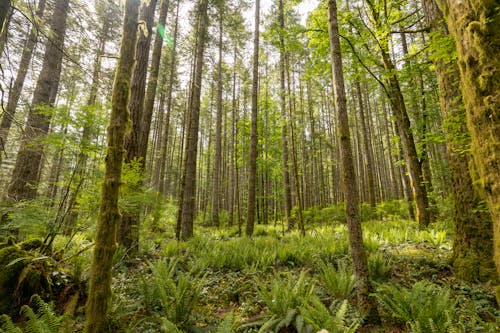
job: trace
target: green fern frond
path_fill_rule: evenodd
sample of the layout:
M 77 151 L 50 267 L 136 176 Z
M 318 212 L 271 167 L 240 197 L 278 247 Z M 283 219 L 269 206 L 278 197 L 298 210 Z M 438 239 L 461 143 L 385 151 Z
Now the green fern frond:
M 63 317 L 56 314 L 52 305 L 45 302 L 37 295 L 33 295 L 30 301 L 33 305 L 33 308 L 26 305 L 21 307 L 21 312 L 27 319 L 25 323 L 24 330 L 25 333 L 58 333 L 62 323 Z
M 22 333 L 22 330 L 14 324 L 9 316 L 5 314 L 4 314 L 0 316 L 0 333 Z

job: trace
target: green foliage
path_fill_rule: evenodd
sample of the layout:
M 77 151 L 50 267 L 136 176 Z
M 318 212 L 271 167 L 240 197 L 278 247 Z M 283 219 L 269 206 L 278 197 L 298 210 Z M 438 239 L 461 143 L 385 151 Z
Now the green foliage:
M 50 225 L 54 220 L 56 212 L 51 208 L 50 199 L 42 196 L 39 196 L 38 198 L 30 200 L 24 200 L 14 203 L 3 203 L 0 210 L 0 214 L 8 216 L 7 223 L 1 224 L 0 228 L 6 231 L 17 231 L 21 233 L 21 235 L 36 235 L 40 236 L 45 235 L 46 231 L 50 228 Z
M 9 316 L 5 314 L 4 314 L 0 316 L 0 333 L 22 333 L 22 330 L 14 324 Z
M 385 220 L 386 219 L 392 220 L 401 219 L 409 219 L 408 212 L 408 203 L 403 200 L 392 200 L 390 201 L 384 201 L 376 205 L 376 211 L 380 218 Z
M 319 267 L 320 277 L 323 284 L 329 294 L 333 297 L 339 299 L 348 299 L 352 293 L 354 289 L 355 281 L 354 275 L 351 268 L 345 260 L 339 260 L 335 263 L 337 264 L 337 268 L 322 261 L 319 262 Z
M 392 265 L 388 259 L 384 257 L 381 253 L 372 253 L 368 258 L 368 268 L 370 276 L 373 280 L 378 281 L 382 281 L 387 280 L 390 276 L 392 272 Z
M 347 300 L 345 300 L 340 303 L 333 302 L 329 309 L 326 307 L 317 296 L 312 296 L 309 303 L 300 307 L 300 311 L 303 315 L 305 321 L 312 325 L 317 332 L 322 329 L 326 329 L 330 333 L 355 333 L 359 325 L 356 320 L 348 320 L 347 315 L 349 308 L 349 304 Z
M 271 318 L 261 327 L 260 332 L 264 332 L 270 328 L 278 332 L 281 328 L 294 327 L 299 333 L 304 332 L 311 332 L 311 329 L 304 324 L 303 318 L 299 311 L 300 307 L 308 303 L 313 294 L 314 288 L 314 283 L 306 277 L 306 273 L 302 271 L 297 278 L 290 274 L 286 274 L 286 279 L 276 274 L 271 282 L 270 288 L 264 283 L 258 281 L 258 293 L 268 308 Z
M 20 325 L 22 328 L 15 326 L 8 315 L 3 315 L 0 319 L 0 333 L 57 333 L 61 332 L 62 327 L 65 322 L 66 317 L 56 314 L 52 304 L 45 303 L 41 298 L 41 297 L 35 294 L 31 297 L 30 301 L 31 307 L 27 305 L 22 306 L 20 311 L 24 321 Z
M 58 316 L 55 312 L 52 305 L 46 303 L 37 295 L 33 295 L 30 302 L 33 304 L 33 308 L 25 305 L 21 308 L 21 312 L 27 319 L 25 323 L 24 330 L 25 333 L 58 333 L 63 322 L 64 316 Z
M 143 282 L 143 296 L 146 307 L 153 308 L 159 308 L 161 315 L 179 327 L 185 329 L 189 328 L 191 324 L 191 315 L 200 297 L 204 279 L 199 276 L 192 276 L 177 269 L 177 260 L 171 260 L 168 262 L 160 260 L 154 263 L 150 263 L 151 275 L 151 280 Z M 167 322 L 163 320 L 163 325 Z
M 451 298 L 449 290 L 440 287 L 427 281 L 423 280 L 416 283 L 409 289 L 396 285 L 382 285 L 377 288 L 377 292 L 374 294 L 384 309 L 397 321 L 408 326 L 413 332 L 445 333 L 452 326 L 453 318 L 455 311 L 455 303 Z

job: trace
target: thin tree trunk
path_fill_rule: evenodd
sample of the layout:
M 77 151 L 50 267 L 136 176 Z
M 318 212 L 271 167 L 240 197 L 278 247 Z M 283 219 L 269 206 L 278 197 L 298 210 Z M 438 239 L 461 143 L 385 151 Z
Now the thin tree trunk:
M 257 165 L 256 161 L 257 157 L 258 135 L 257 129 L 258 113 L 259 74 L 259 35 L 260 13 L 260 0 L 255 0 L 255 7 L 254 49 L 253 58 L 253 68 L 252 91 L 251 129 L 250 148 L 249 171 L 248 202 L 246 234 L 249 238 L 253 235 L 255 214 L 256 198 L 256 183 Z
M 157 32 L 155 37 L 151 60 L 147 89 L 145 95 L 144 106 L 142 114 L 139 142 L 139 155 L 145 163 L 148 145 L 152 117 L 158 82 L 158 77 L 160 66 L 160 62 L 162 51 L 162 36 Z M 159 24 L 163 26 L 165 25 L 169 4 L 169 0 L 162 0 L 160 5 Z
M 172 105 L 172 99 L 173 87 L 175 79 L 176 67 L 176 55 L 178 28 L 179 11 L 180 5 L 179 0 L 177 2 L 176 15 L 174 29 L 173 42 L 172 55 L 171 55 L 169 80 L 166 94 L 167 102 L 163 138 L 161 146 L 161 155 L 159 163 L 157 162 L 159 166 L 159 178 L 160 182 L 159 187 L 159 192 L 166 196 L 167 193 L 166 188 L 165 171 L 165 167 L 167 156 L 168 143 L 169 135 L 170 124 Z
M 288 142 L 286 108 L 285 72 L 285 43 L 283 33 L 280 33 L 280 94 L 281 122 L 281 137 L 282 159 L 283 185 L 284 205 L 284 212 L 285 222 L 289 230 L 293 228 L 293 222 L 290 216 L 292 207 L 291 189 L 290 182 L 290 174 L 288 150 Z M 280 27 L 283 32 L 285 30 L 284 13 L 284 0 L 279 0 L 279 17 Z
M 126 0 L 120 55 L 117 66 L 112 95 L 112 107 L 108 132 L 107 155 L 105 161 L 105 174 L 101 190 L 101 198 L 98 218 L 94 252 L 90 275 L 89 294 L 86 307 L 86 333 L 101 333 L 107 331 L 107 313 L 109 301 L 111 294 L 111 275 L 113 258 L 116 248 L 116 230 L 121 218 L 118 206 L 118 200 L 120 189 L 122 164 L 125 153 L 124 147 L 125 135 L 130 121 L 128 107 L 130 95 L 130 84 L 134 64 L 137 36 L 137 18 L 139 2 L 135 0 Z
M 375 297 L 371 296 L 372 288 L 369 278 L 366 253 L 364 248 L 359 210 L 359 204 L 350 139 L 346 100 L 343 75 L 340 41 L 338 29 L 337 10 L 336 0 L 328 0 L 328 8 L 330 43 L 330 53 L 334 86 L 335 107 L 337 112 L 338 122 L 338 137 L 340 142 L 343 186 L 350 245 L 356 281 L 356 287 L 358 303 L 358 307 L 364 315 L 367 315 L 369 321 L 378 321 L 378 316 Z
M 222 67 L 223 55 L 222 51 L 223 43 L 223 17 L 224 13 L 222 3 L 219 9 L 219 44 L 218 46 L 219 58 L 217 66 L 217 84 L 216 117 L 215 142 L 215 156 L 213 173 L 212 202 L 212 224 L 218 227 L 219 225 L 219 215 L 221 191 L 220 190 L 221 175 L 222 143 L 222 118 L 223 108 L 222 104 L 223 82 Z
M 181 205 L 179 211 L 181 226 L 180 239 L 186 240 L 193 236 L 193 225 L 195 214 L 196 182 L 196 165 L 198 138 L 200 103 L 205 41 L 207 37 L 208 15 L 208 0 L 200 0 L 198 8 L 199 21 L 198 34 L 198 41 L 196 45 L 195 56 L 195 67 L 193 77 L 189 102 L 189 112 L 190 116 L 186 144 L 184 170 L 181 182 L 182 187 L 180 201 Z

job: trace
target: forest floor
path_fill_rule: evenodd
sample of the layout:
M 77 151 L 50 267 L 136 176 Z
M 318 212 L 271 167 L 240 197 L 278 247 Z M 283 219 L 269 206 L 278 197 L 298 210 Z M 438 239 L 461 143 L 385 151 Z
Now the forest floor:
M 346 225 L 339 223 L 331 225 L 307 225 L 307 236 L 301 237 L 298 232 L 284 233 L 281 225 L 258 225 L 253 239 L 238 237 L 238 227 L 217 230 L 199 226 L 195 237 L 188 242 L 180 243 L 163 238 L 162 234 L 152 233 L 143 236 L 143 258 L 127 263 L 116 260 L 112 317 L 117 329 L 132 332 L 173 332 L 175 326 L 182 332 L 315 332 L 321 329 L 336 332 L 500 332 L 500 313 L 495 301 L 490 283 L 467 283 L 454 278 L 450 265 L 452 229 L 450 224 L 436 223 L 426 230 L 420 230 L 414 221 L 396 219 L 364 222 L 363 226 L 370 271 L 382 321 L 380 325 L 364 325 L 355 306 L 354 282 L 351 268 Z
M 283 224 L 257 225 L 253 238 L 240 237 L 238 226 L 216 228 L 205 226 L 202 221 L 196 221 L 194 237 L 186 242 L 174 241 L 175 207 L 171 207 L 157 221 L 147 220 L 141 226 L 141 247 L 137 256 L 131 260 L 122 248 L 118 249 L 114 261 L 109 332 L 212 332 L 216 333 L 245 332 L 303 333 L 332 332 L 500 332 L 500 313 L 493 294 L 494 281 L 470 283 L 455 278 L 450 263 L 452 252 L 453 226 L 451 222 L 438 222 L 423 230 L 400 214 L 380 214 L 363 222 L 364 247 L 367 251 L 369 271 L 381 319 L 379 324 L 366 324 L 356 308 L 355 282 L 351 266 L 347 228 L 337 206 L 304 213 L 307 235 L 301 236 L 297 231 L 285 232 Z M 54 253 L 65 252 L 56 260 L 35 254 L 28 267 L 46 272 L 49 266 L 56 270 L 63 289 L 61 294 L 52 293 L 56 309 L 48 307 L 22 324 L 24 331 L 43 322 L 52 329 L 43 332 L 83 332 L 85 291 L 92 254 L 92 234 L 82 232 L 71 237 L 59 235 L 53 243 Z M 62 309 L 70 310 L 74 315 L 59 316 Z M 56 274 L 50 273 L 49 279 L 55 286 Z M 18 251 L 18 245 L 0 251 Z M 12 329 L 4 332 L 21 332 L 12 324 Z M 5 327 L 1 322 L 4 317 L 0 317 L 0 333 Z M 11 261 L 19 265 L 22 258 Z

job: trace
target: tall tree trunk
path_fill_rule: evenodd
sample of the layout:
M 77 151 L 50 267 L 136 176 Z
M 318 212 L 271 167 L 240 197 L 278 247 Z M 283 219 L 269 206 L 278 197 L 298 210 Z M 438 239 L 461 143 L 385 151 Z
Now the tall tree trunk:
M 256 198 L 256 183 L 257 165 L 256 161 L 257 157 L 258 135 L 257 123 L 258 121 L 258 104 L 259 82 L 259 35 L 260 13 L 260 0 L 255 0 L 255 7 L 254 49 L 253 58 L 253 68 L 252 91 L 251 129 L 250 148 L 249 170 L 247 224 L 246 225 L 246 234 L 249 238 L 253 235 L 255 214 Z
M 286 107 L 285 73 L 285 42 L 283 33 L 280 33 L 280 94 L 281 122 L 281 137 L 282 159 L 283 184 L 284 206 L 284 212 L 285 222 L 290 230 L 293 228 L 293 222 L 290 216 L 292 207 L 291 189 L 290 180 L 290 169 L 289 165 L 287 124 Z M 285 31 L 284 10 L 284 0 L 279 0 L 279 21 L 280 27 L 283 32 Z
M 229 212 L 228 225 L 232 227 L 234 220 L 234 211 L 236 200 L 234 195 L 237 195 L 236 186 L 236 170 L 237 166 L 236 159 L 236 139 L 237 115 L 236 84 L 237 84 L 236 77 L 236 67 L 238 51 L 237 45 L 235 45 L 234 50 L 233 64 L 232 77 L 232 108 L 231 112 L 232 116 L 230 151 L 230 171 L 229 204 Z
M 378 316 L 375 297 L 371 296 L 372 288 L 369 277 L 366 253 L 363 245 L 363 241 L 359 208 L 359 202 L 352 155 L 352 149 L 350 139 L 348 119 L 346 97 L 343 74 L 342 61 L 337 15 L 337 7 L 336 0 L 328 0 L 328 7 L 329 28 L 330 40 L 330 53 L 334 86 L 335 108 L 337 112 L 338 126 L 338 136 L 340 144 L 342 172 L 341 173 L 343 186 L 350 245 L 356 281 L 356 288 L 358 303 L 358 307 L 364 315 L 368 316 L 368 321 L 374 321 L 378 320 Z
M 23 87 L 25 79 L 32 57 L 34 48 L 37 41 L 38 28 L 36 25 L 37 20 L 42 18 L 45 10 L 46 0 L 40 0 L 29 36 L 26 40 L 20 60 L 18 72 L 12 88 L 9 93 L 7 105 L 0 124 L 0 149 L 3 150 L 6 145 L 9 131 L 16 112 L 18 103 Z M 0 164 L 2 160 L 0 152 Z
M 166 196 L 165 164 L 166 164 L 168 144 L 170 124 L 172 105 L 172 101 L 173 85 L 175 80 L 176 66 L 176 52 L 177 46 L 178 24 L 179 15 L 180 1 L 178 0 L 177 3 L 176 15 L 174 27 L 173 44 L 172 52 L 170 62 L 170 69 L 168 85 L 166 94 L 167 102 L 165 118 L 164 131 L 162 138 L 160 159 L 159 164 L 157 160 L 157 165 L 159 165 L 159 192 Z
M 220 192 L 221 172 L 222 146 L 222 101 L 223 86 L 222 77 L 222 63 L 223 59 L 222 50 L 223 44 L 222 40 L 223 36 L 223 17 L 224 13 L 223 4 L 221 4 L 219 10 L 219 46 L 218 44 L 219 58 L 217 66 L 217 89 L 216 112 L 215 147 L 215 156 L 213 173 L 212 202 L 212 224 L 219 227 L 219 214 L 221 190 Z
M 398 78 L 396 74 L 397 70 L 390 56 L 389 47 L 389 37 L 386 33 L 387 27 L 383 27 L 383 18 L 371 0 L 366 0 L 371 12 L 372 18 L 377 29 L 381 31 L 381 37 L 377 41 L 384 69 L 386 73 L 385 80 L 384 91 L 389 99 L 392 110 L 394 114 L 398 132 L 401 142 L 413 192 L 413 196 L 416 204 L 416 215 L 417 221 L 420 227 L 427 227 L 431 221 L 429 207 L 428 197 L 422 173 L 422 168 L 421 163 L 418 157 L 414 139 L 410 126 L 410 122 L 406 108 L 405 101 L 400 86 Z
M 462 96 L 464 101 L 467 118 L 467 123 L 472 139 L 471 146 L 474 165 L 473 175 L 474 183 L 478 185 L 487 202 L 493 221 L 494 247 L 494 261 L 500 275 L 500 128 L 500 63 L 500 26 L 498 22 L 500 18 L 500 7 L 498 1 L 492 0 L 469 0 L 459 1 L 439 0 L 450 32 L 455 40 L 458 53 L 458 64 L 460 71 Z M 497 299 L 500 303 L 500 287 L 497 287 Z
M 183 173 L 181 183 L 181 190 L 179 216 L 180 220 L 180 239 L 185 240 L 193 236 L 193 226 L 195 209 L 196 187 L 196 165 L 198 138 L 201 89 L 203 68 L 203 62 L 208 23 L 208 0 L 200 0 L 198 7 L 198 38 L 195 51 L 195 65 L 189 101 L 189 115 L 188 130 L 185 151 L 185 160 Z
M 147 70 L 151 40 L 153 19 L 157 0 L 151 0 L 147 3 L 143 3 L 140 12 L 140 22 L 143 26 L 143 32 L 139 34 L 136 49 L 136 63 L 131 84 L 131 93 L 129 103 L 130 116 L 132 123 L 132 129 L 126 137 L 125 146 L 126 152 L 125 163 L 131 163 L 135 161 L 140 163 L 140 171 L 142 176 L 144 168 L 145 156 L 141 155 L 140 139 L 142 130 L 142 120 L 144 109 Z M 124 211 L 122 220 L 119 226 L 118 233 L 118 242 L 127 249 L 127 253 L 133 257 L 137 252 L 139 244 L 139 237 L 140 207 L 135 207 L 130 211 Z M 137 184 L 130 185 L 132 191 L 140 191 L 141 181 Z
M 57 0 L 55 4 L 54 11 L 51 18 L 50 28 L 53 36 L 49 41 L 45 51 L 42 68 L 38 78 L 30 107 L 22 141 L 17 157 L 11 181 L 8 190 L 8 197 L 15 200 L 30 199 L 37 197 L 37 189 L 39 181 L 39 171 L 42 163 L 43 149 L 42 139 L 47 135 L 51 119 L 51 114 L 44 108 L 53 106 L 58 90 L 62 64 L 63 51 L 63 47 L 66 29 L 66 21 L 68 10 L 69 0 Z
M 375 207 L 376 203 L 375 189 L 374 172 L 375 167 L 372 149 L 371 137 L 368 130 L 367 125 L 367 121 L 365 118 L 365 109 L 362 96 L 361 87 L 359 80 L 356 80 L 355 84 L 358 103 L 361 126 L 361 130 L 363 134 L 363 142 L 366 159 L 366 168 L 368 187 L 368 202 L 370 203 L 371 207 Z
M 144 107 L 142 113 L 141 126 L 139 136 L 139 155 L 145 164 L 152 118 L 158 82 L 158 77 L 160 66 L 160 62 L 162 51 L 162 36 L 157 32 L 155 37 L 150 68 L 148 86 L 145 95 Z M 169 4 L 169 0 L 162 0 L 160 5 L 159 22 L 160 25 L 165 26 Z
M 137 23 L 139 0 L 126 0 L 122 39 L 112 94 L 112 107 L 107 136 L 107 155 L 105 161 L 105 173 L 101 191 L 101 198 L 98 218 L 94 252 L 90 275 L 89 294 L 86 307 L 86 333 L 101 333 L 107 331 L 107 315 L 108 305 L 111 294 L 111 276 L 113 256 L 116 249 L 116 230 L 121 218 L 118 206 L 118 200 L 120 189 L 122 164 L 125 153 L 124 147 L 125 135 L 130 123 L 128 104 L 130 96 L 130 85 L 134 64 L 137 36 Z

